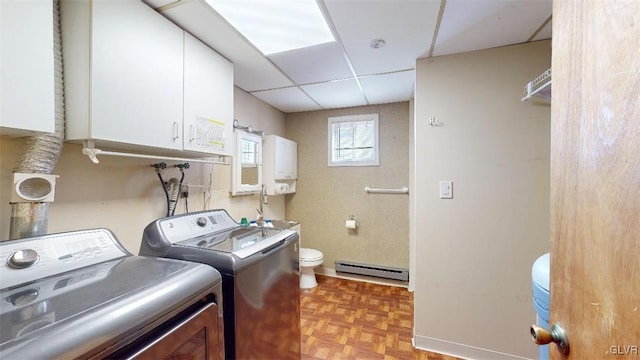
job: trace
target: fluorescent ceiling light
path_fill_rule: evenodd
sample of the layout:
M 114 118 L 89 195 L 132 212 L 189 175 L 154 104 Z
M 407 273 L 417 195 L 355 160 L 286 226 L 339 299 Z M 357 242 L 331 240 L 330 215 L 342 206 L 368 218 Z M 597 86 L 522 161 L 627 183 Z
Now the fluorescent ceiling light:
M 265 55 L 331 42 L 335 40 L 315 0 L 205 0 L 208 4 L 224 18 Z

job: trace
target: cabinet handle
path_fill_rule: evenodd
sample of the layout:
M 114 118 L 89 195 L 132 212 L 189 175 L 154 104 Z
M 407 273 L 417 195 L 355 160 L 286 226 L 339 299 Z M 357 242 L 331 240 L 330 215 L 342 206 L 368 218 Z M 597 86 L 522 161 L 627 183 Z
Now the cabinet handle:
M 173 139 L 174 141 L 178 139 L 179 137 L 179 133 L 178 122 L 174 122 L 173 125 Z
M 194 142 L 195 140 L 195 127 L 192 123 L 189 127 L 190 131 L 190 137 L 189 141 L 191 142 Z

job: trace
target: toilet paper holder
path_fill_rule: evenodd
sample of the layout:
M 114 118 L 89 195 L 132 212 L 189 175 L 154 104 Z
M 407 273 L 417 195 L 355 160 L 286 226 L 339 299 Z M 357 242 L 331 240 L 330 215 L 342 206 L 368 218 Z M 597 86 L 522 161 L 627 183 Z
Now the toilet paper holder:
M 345 222 L 345 227 L 351 230 L 353 230 L 357 229 L 358 224 L 357 221 L 357 217 L 354 215 L 350 215 L 348 219 Z

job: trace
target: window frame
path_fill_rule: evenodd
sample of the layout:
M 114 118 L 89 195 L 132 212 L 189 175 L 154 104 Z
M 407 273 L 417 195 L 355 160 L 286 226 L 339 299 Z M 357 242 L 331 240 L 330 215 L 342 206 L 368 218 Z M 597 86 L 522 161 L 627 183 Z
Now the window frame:
M 327 163 L 329 167 L 345 167 L 368 166 L 379 166 L 379 156 L 380 152 L 379 145 L 379 114 L 363 114 L 361 115 L 354 115 L 344 116 L 328 117 L 328 128 L 327 151 Z M 373 143 L 373 156 L 371 160 L 359 161 L 351 160 L 333 161 L 333 151 L 334 147 L 333 140 L 333 125 L 339 123 L 350 123 L 361 122 L 363 121 L 372 121 L 374 126 Z

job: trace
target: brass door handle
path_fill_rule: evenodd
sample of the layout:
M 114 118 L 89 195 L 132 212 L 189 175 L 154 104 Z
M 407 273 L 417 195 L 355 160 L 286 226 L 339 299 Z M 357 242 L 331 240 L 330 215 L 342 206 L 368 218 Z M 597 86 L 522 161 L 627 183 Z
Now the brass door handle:
M 552 325 L 550 331 L 536 325 L 532 325 L 530 329 L 531 334 L 534 342 L 538 345 L 544 345 L 548 344 L 552 342 L 556 344 L 559 351 L 563 354 L 568 354 L 570 350 L 569 342 L 565 331 L 561 324 L 557 323 Z

